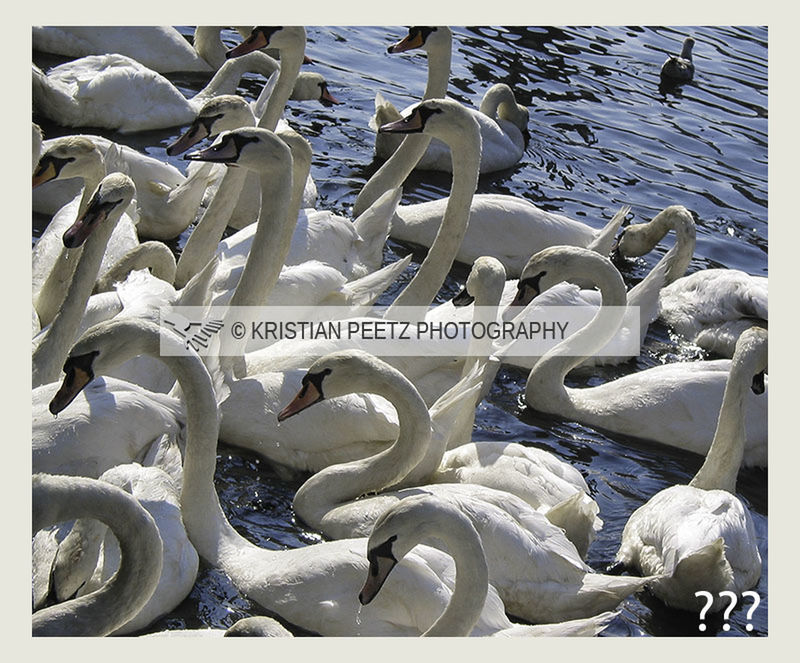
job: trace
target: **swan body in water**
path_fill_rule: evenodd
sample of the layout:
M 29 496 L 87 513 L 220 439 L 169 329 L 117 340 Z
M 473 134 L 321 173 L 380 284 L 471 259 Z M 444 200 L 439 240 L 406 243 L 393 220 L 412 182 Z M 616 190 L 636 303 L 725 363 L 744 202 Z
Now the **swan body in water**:
M 684 39 L 680 55 L 669 56 L 662 66 L 660 73 L 662 83 L 667 84 L 678 84 L 688 82 L 692 80 L 694 73 L 694 64 L 692 60 L 692 52 L 695 42 L 694 38 L 688 37 Z
M 768 278 L 749 274 L 737 269 L 713 268 L 703 269 L 684 276 L 694 249 L 694 232 L 689 237 L 681 228 L 668 224 L 659 224 L 656 217 L 649 223 L 629 225 L 620 237 L 615 250 L 620 255 L 627 257 L 639 257 L 652 250 L 673 226 L 677 234 L 675 249 L 685 246 L 668 270 L 665 287 L 660 290 L 657 305 L 657 314 L 669 327 L 689 341 L 714 354 L 729 358 L 733 356 L 738 336 L 754 324 L 766 327 L 768 323 Z
M 413 386 L 400 372 L 369 354 L 358 350 L 345 350 L 329 354 L 312 364 L 303 380 L 303 386 L 296 397 L 278 416 L 282 420 L 298 414 L 326 398 L 361 392 L 379 394 L 391 402 L 397 411 L 400 431 L 396 441 L 387 449 L 371 457 L 325 468 L 306 481 L 296 493 L 292 506 L 298 516 L 327 536 L 334 538 L 365 535 L 385 510 L 407 498 L 422 492 L 439 496 L 465 511 L 481 536 L 489 565 L 489 576 L 509 613 L 534 623 L 553 622 L 590 616 L 612 609 L 627 596 L 645 586 L 649 579 L 607 576 L 591 572 L 562 530 L 525 502 L 511 493 L 476 484 L 429 484 L 394 490 L 385 490 L 404 479 L 424 458 L 431 445 L 432 428 L 427 408 Z
M 489 570 L 480 536 L 469 518 L 455 506 L 445 500 L 424 493 L 403 500 L 385 511 L 375 523 L 367 544 L 367 557 L 370 563 L 369 571 L 358 599 L 365 607 L 378 595 L 384 582 L 400 560 L 420 542 L 431 539 L 454 557 L 456 572 L 452 595 L 446 609 L 421 636 L 468 636 L 479 618 L 484 604 L 499 601 L 489 581 Z M 509 621 L 507 627 L 491 634 L 496 637 L 593 636 L 602 630 L 618 613 L 606 612 L 592 617 L 553 624 L 531 625 L 514 625 Z
M 506 83 L 497 83 L 487 90 L 478 111 L 470 110 L 480 127 L 483 147 L 479 168 L 481 173 L 488 173 L 512 167 L 523 157 L 529 117 L 528 109 L 517 103 L 513 90 Z M 447 26 L 433 27 L 415 27 L 409 29 L 408 35 L 388 48 L 388 53 L 400 53 L 416 48 L 425 49 L 428 59 L 428 80 L 423 99 L 446 97 L 450 71 L 453 32 Z M 416 169 L 452 172 L 452 159 L 449 147 L 445 143 L 433 138 L 415 164 Z M 370 122 L 370 127 L 376 130 L 383 125 L 400 119 L 402 114 L 378 92 L 375 102 L 375 114 Z M 377 133 L 375 143 L 375 155 L 383 159 L 391 157 L 404 139 L 400 136 Z
M 593 387 L 569 388 L 564 385 L 565 375 L 586 357 L 603 347 L 618 330 L 625 311 L 626 295 L 622 277 L 607 258 L 578 247 L 551 247 L 532 257 L 522 274 L 540 292 L 565 279 L 592 279 L 602 293 L 602 305 L 591 322 L 547 352 L 535 365 L 529 374 L 524 394 L 525 402 L 534 409 L 612 432 L 658 442 L 705 455 L 712 441 L 731 361 L 726 359 L 720 360 L 668 363 L 633 373 Z M 765 466 L 767 462 L 767 398 L 751 396 L 743 402 L 747 432 L 743 464 L 754 465 Z
M 150 322 L 139 320 L 113 320 L 93 327 L 75 345 L 65 366 L 64 390 L 58 398 L 57 407 L 68 407 L 69 400 L 86 384 L 86 376 L 100 374 L 142 352 L 161 358 L 175 373 L 186 399 L 188 425 L 181 494 L 181 512 L 189 538 L 202 558 L 228 576 L 240 592 L 286 622 L 321 635 L 418 635 L 428 629 L 443 611 L 452 592 L 454 569 L 450 556 L 424 545 L 411 552 L 397 566 L 367 610 L 362 607 L 357 598 L 369 568 L 366 537 L 327 542 L 286 550 L 273 550 L 257 547 L 234 530 L 223 513 L 213 484 L 218 434 L 216 399 L 211 377 L 199 357 L 191 351 L 187 354 L 179 337 Z M 471 635 L 486 635 L 508 628 L 508 621 L 498 602 L 484 608 Z M 169 352 L 164 352 L 163 342 L 168 344 Z
M 633 513 L 624 528 L 616 560 L 645 574 L 666 574 L 651 586 L 652 592 L 670 606 L 701 613 L 704 607 L 717 612 L 730 604 L 723 593 L 730 592 L 739 595 L 755 586 L 761 575 L 762 566 L 754 526 L 747 507 L 735 494 L 736 480 L 744 450 L 746 425 L 743 414 L 744 394 L 759 387 L 758 377 L 767 367 L 767 331 L 756 327 L 744 332 L 738 340 L 726 386 L 715 435 L 703 465 L 688 485 L 676 485 L 659 492 Z M 695 595 L 701 589 L 713 595 L 713 603 L 706 607 L 706 599 Z
M 191 123 L 198 110 L 207 99 L 215 95 L 234 93 L 240 78 L 249 71 L 262 72 L 268 77 L 275 69 L 267 63 L 270 58 L 262 53 L 254 53 L 246 57 L 227 62 L 214 75 L 207 85 L 191 99 L 187 99 L 169 80 L 128 57 L 117 54 L 87 56 L 52 68 L 46 74 L 34 65 L 32 70 L 34 107 L 37 112 L 63 126 L 95 126 L 127 133 L 172 127 Z

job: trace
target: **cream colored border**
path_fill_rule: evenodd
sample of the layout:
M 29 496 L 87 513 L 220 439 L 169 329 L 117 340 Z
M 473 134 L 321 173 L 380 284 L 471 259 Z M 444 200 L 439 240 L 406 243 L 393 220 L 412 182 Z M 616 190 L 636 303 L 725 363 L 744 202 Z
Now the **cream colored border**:
M 797 10 L 787 2 L 762 2 L 677 0 L 658 3 L 602 0 L 471 2 L 447 0 L 385 0 L 381 2 L 307 0 L 303 3 L 186 1 L 86 2 L 41 0 L 35 3 L 6 3 L 3 44 L 5 94 L 0 100 L 4 122 L 2 172 L 5 203 L 0 220 L 6 256 L 0 269 L 6 286 L 7 310 L 0 337 L 3 343 L 4 419 L 2 500 L 5 505 L 3 561 L 5 603 L 3 609 L 6 656 L 91 661 L 108 657 L 119 663 L 150 657 L 153 662 L 191 658 L 192 663 L 245 656 L 279 662 L 349 660 L 390 662 L 410 659 L 535 661 L 556 657 L 562 661 L 634 660 L 673 661 L 685 656 L 693 661 L 751 661 L 796 649 L 797 591 L 798 518 L 793 491 L 800 481 L 794 474 L 800 467 L 798 426 L 792 423 L 800 411 L 793 391 L 798 364 L 792 342 L 800 331 L 800 317 L 796 312 L 797 258 L 791 254 L 800 234 L 800 221 L 793 199 L 798 187 L 797 45 L 800 41 Z M 513 640 L 471 639 L 428 641 L 396 639 L 341 639 L 160 641 L 132 639 L 31 639 L 28 613 L 30 549 L 20 531 L 30 530 L 29 437 L 30 428 L 29 371 L 29 228 L 30 80 L 29 76 L 30 26 L 34 24 L 230 24 L 400 25 L 417 24 L 654 25 L 744 24 L 769 26 L 769 192 L 771 297 L 772 301 L 770 435 L 771 440 L 769 586 L 769 638 L 633 638 Z

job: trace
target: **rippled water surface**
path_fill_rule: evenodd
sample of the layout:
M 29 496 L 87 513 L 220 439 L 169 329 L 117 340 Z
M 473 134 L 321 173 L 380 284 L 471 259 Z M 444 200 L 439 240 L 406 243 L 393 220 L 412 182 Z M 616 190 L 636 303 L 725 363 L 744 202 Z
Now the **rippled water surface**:
M 710 267 L 727 267 L 767 275 L 767 29 L 754 27 L 695 27 L 678 29 L 642 27 L 519 27 L 455 27 L 450 96 L 477 107 L 485 90 L 494 82 L 507 82 L 530 111 L 530 141 L 522 161 L 512 169 L 480 178 L 479 192 L 512 193 L 544 207 L 601 227 L 623 203 L 631 205 L 631 221 L 644 222 L 669 204 L 685 205 L 697 220 L 697 249 L 689 271 Z M 290 102 L 286 115 L 289 123 L 311 141 L 314 151 L 312 170 L 320 195 L 318 206 L 348 215 L 359 189 L 379 164 L 372 157 L 374 133 L 367 127 L 377 90 L 401 109 L 421 97 L 427 73 L 424 53 L 389 55 L 385 48 L 406 33 L 396 27 L 309 27 L 307 52 L 343 105 L 326 109 L 314 102 Z M 703 458 L 649 443 L 609 436 L 581 425 L 539 416 L 521 403 L 526 373 L 509 368 L 501 370 L 488 396 L 479 406 L 473 439 L 513 440 L 549 450 L 578 467 L 586 477 L 605 524 L 589 551 L 588 564 L 601 570 L 612 561 L 629 514 L 659 490 L 691 479 Z M 258 457 L 227 447 L 220 447 L 216 485 L 229 518 L 244 535 L 266 548 L 291 548 L 321 540 L 294 520 L 290 501 L 302 478 L 284 479 Z M 736 488 L 753 515 L 764 565 L 757 591 L 762 601 L 748 620 L 749 605 L 740 603 L 730 615 L 729 631 L 721 616 L 709 618 L 706 633 L 699 632 L 697 616 L 669 609 L 648 594 L 629 599 L 604 635 L 765 635 L 768 627 L 767 471 L 743 470 Z M 193 592 L 178 609 L 147 629 L 227 627 L 240 617 L 261 612 L 218 571 L 203 567 Z M 699 350 L 679 344 L 662 325 L 654 324 L 646 337 L 641 357 L 625 365 L 574 376 L 573 384 L 592 384 L 663 362 L 691 360 L 702 356 Z M 695 82 L 672 92 L 660 92 L 658 71 L 667 53 L 678 53 L 684 36 L 695 37 Z M 91 130 L 165 159 L 164 147 L 182 131 L 177 128 L 130 135 Z M 404 187 L 404 202 L 421 201 L 448 194 L 449 175 L 413 174 Z M 640 280 L 668 248 L 669 239 L 663 247 L 622 267 L 629 286 Z M 443 301 L 460 289 L 469 268 L 457 264 L 439 296 Z M 188 97 L 206 83 L 202 76 L 171 76 Z M 35 117 L 48 137 L 74 132 Z M 410 250 L 390 240 L 384 253 L 387 261 Z M 250 76 L 240 92 L 253 99 L 262 82 Z M 34 52 L 35 62 L 46 67 L 61 60 Z M 231 46 L 240 40 L 232 31 L 224 33 Z M 187 234 L 173 244 L 179 252 Z M 179 28 L 189 38 L 193 28 Z M 172 160 L 183 171 L 185 161 Z

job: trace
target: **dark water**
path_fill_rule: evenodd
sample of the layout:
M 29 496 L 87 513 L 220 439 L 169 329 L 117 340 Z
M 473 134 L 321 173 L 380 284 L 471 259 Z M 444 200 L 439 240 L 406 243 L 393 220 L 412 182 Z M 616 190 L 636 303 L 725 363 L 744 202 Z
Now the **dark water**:
M 515 26 L 507 29 L 455 27 L 450 95 L 475 106 L 491 83 L 508 82 L 531 111 L 530 144 L 517 167 L 481 178 L 478 191 L 516 194 L 547 208 L 600 227 L 624 203 L 632 206 L 633 223 L 646 220 L 670 204 L 684 204 L 697 219 L 697 249 L 689 271 L 710 267 L 738 268 L 753 274 L 767 274 L 767 29 L 754 27 L 700 27 L 682 28 L 618 27 L 568 28 Z M 313 172 L 319 192 L 318 206 L 348 215 L 359 189 L 379 164 L 372 159 L 373 133 L 367 126 L 378 89 L 400 109 L 421 97 L 427 73 L 424 54 L 388 55 L 385 48 L 405 34 L 403 27 L 308 27 L 308 53 L 344 105 L 327 109 L 313 102 L 290 102 L 285 118 L 314 146 Z M 520 402 L 526 373 L 510 368 L 500 371 L 489 395 L 479 406 L 473 439 L 512 440 L 546 449 L 577 466 L 586 477 L 605 524 L 589 552 L 588 563 L 599 571 L 612 561 L 629 514 L 659 490 L 690 479 L 703 461 L 700 457 L 537 415 Z M 295 522 L 289 505 L 300 480 L 285 481 L 256 457 L 221 446 L 216 483 L 229 519 L 250 539 L 267 548 L 292 548 L 320 540 Z M 667 608 L 647 594 L 626 600 L 621 614 L 603 635 L 714 636 L 767 635 L 767 471 L 742 470 L 736 487 L 753 515 L 764 563 L 757 610 L 741 601 L 730 614 L 728 631 L 721 616 L 707 619 L 708 629 L 701 634 L 697 616 Z M 147 629 L 225 627 L 241 617 L 260 613 L 219 571 L 203 567 L 194 590 L 178 609 Z M 624 365 L 574 377 L 575 385 L 609 379 L 662 362 L 700 358 L 700 351 L 677 344 L 665 327 L 655 323 L 646 337 L 641 357 Z M 672 92 L 660 92 L 658 71 L 667 53 L 677 53 L 686 34 L 695 37 L 695 82 Z M 412 175 L 404 187 L 404 202 L 421 201 L 448 194 L 449 175 Z M 177 128 L 128 136 L 95 131 L 164 159 L 164 148 L 181 130 Z M 629 285 L 640 280 L 668 248 L 669 242 L 649 255 L 622 267 Z M 443 301 L 459 289 L 469 268 L 455 266 L 440 295 Z M 205 83 L 201 76 L 172 77 L 188 97 Z M 384 253 L 387 261 L 409 251 L 391 240 Z M 252 99 L 262 84 L 253 76 L 240 91 Z M 47 138 L 73 131 L 41 122 Z M 35 53 L 34 61 L 45 66 L 58 61 Z M 240 39 L 225 32 L 232 45 Z M 179 28 L 189 38 L 192 27 Z

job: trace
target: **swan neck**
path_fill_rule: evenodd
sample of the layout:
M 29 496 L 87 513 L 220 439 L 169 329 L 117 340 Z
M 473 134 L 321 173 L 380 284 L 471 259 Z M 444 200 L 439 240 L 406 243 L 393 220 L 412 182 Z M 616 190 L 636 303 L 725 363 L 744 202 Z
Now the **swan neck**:
M 397 440 L 388 448 L 368 458 L 330 466 L 317 473 L 305 482 L 296 493 L 293 504 L 296 512 L 310 525 L 319 527 L 325 515 L 337 506 L 347 503 L 369 492 L 381 491 L 401 480 L 419 463 L 428 448 L 431 437 L 430 417 L 426 406 L 416 389 L 398 370 L 387 367 L 381 367 L 368 383 L 358 387 L 359 391 L 377 394 L 384 397 L 395 407 L 398 416 L 399 434 Z
M 258 126 L 275 132 L 275 130 L 293 90 L 295 82 L 302 65 L 305 47 L 305 35 L 302 41 L 293 46 L 281 48 L 280 55 L 280 70 L 275 87 L 270 97 L 263 115 L 260 120 Z
M 175 286 L 181 288 L 212 259 L 241 194 L 248 171 L 242 168 L 227 168 L 225 173 L 214 196 L 189 237 L 178 261 L 175 279 Z
M 32 355 L 33 371 L 33 388 L 59 379 L 62 366 L 77 332 L 87 303 L 94 287 L 108 242 L 123 210 L 117 210 L 98 226 L 87 239 L 73 274 L 63 302 L 48 328 L 43 333 Z
M 422 99 L 442 98 L 446 96 L 449 81 L 451 65 L 452 39 L 450 39 L 445 46 L 430 49 L 427 54 L 428 60 L 428 74 L 426 86 Z
M 488 594 L 489 578 L 488 566 L 480 537 L 467 517 L 443 519 L 437 530 L 436 537 L 446 545 L 446 550 L 453 558 L 455 565 L 455 586 L 446 609 L 430 628 L 421 635 L 425 637 L 442 636 L 468 636 L 480 618 Z
M 451 191 L 439 230 L 426 256 L 412 280 L 396 299 L 385 315 L 390 319 L 395 306 L 427 307 L 432 303 L 452 266 L 467 229 L 472 199 L 477 187 L 481 153 L 481 140 L 477 124 L 470 128 L 470 134 L 465 132 L 459 135 L 459 141 L 450 145 L 452 154 L 453 172 Z
M 588 357 L 602 349 L 618 331 L 622 323 L 627 303 L 625 285 L 619 272 L 605 259 L 591 257 L 580 268 L 564 276 L 571 280 L 592 283 L 598 287 L 601 293 L 601 306 L 590 322 L 547 352 L 533 367 L 526 382 L 525 399 L 532 407 L 539 407 L 545 411 L 563 411 L 571 406 L 571 399 L 564 383 L 565 376 Z
M 748 375 L 747 364 L 741 361 L 741 356 L 735 356 L 732 361 L 714 436 L 704 462 L 690 483 L 691 486 L 707 490 L 720 489 L 735 494 L 737 477 L 744 453 L 746 436 L 744 415 L 747 395 L 753 374 Z
M 125 280 L 129 273 L 135 270 L 149 269 L 152 275 L 168 283 L 173 283 L 176 272 L 176 266 L 173 252 L 161 241 L 148 241 L 137 245 L 131 249 L 123 256 L 97 280 L 94 289 L 95 293 L 104 292 L 112 290 L 115 283 Z
M 118 572 L 96 592 L 38 611 L 32 617 L 32 635 L 37 636 L 100 636 L 109 634 L 133 618 L 151 597 L 160 579 L 162 568 L 162 544 L 158 529 L 152 518 L 135 499 L 122 490 L 104 482 L 78 477 L 61 477 L 45 475 L 33 475 L 33 531 L 79 517 L 99 520 L 108 525 L 120 544 L 120 563 Z
M 290 209 L 293 183 L 292 171 L 287 162 L 286 167 L 273 169 L 260 173 L 261 197 L 261 208 L 250 251 L 238 285 L 230 302 L 230 306 L 258 306 L 263 305 L 278 280 L 283 265 L 290 248 L 299 209 Z

